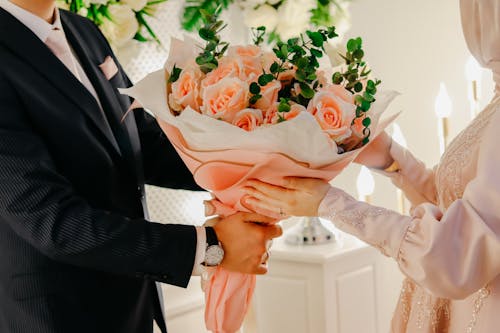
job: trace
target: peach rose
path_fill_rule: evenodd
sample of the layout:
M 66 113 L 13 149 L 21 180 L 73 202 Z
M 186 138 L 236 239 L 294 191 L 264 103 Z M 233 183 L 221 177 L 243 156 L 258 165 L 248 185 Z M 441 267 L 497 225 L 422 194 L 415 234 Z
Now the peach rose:
M 365 116 L 363 116 L 361 117 L 355 118 L 351 127 L 353 134 L 359 138 L 364 138 L 365 136 L 362 131 L 366 128 L 365 127 L 362 122 L 365 118 Z
M 227 55 L 229 57 L 238 59 L 241 67 L 240 78 L 247 81 L 253 80 L 262 73 L 262 65 L 261 61 L 262 51 L 258 46 L 252 45 L 245 46 L 239 46 L 229 47 Z
M 328 81 L 327 76 L 325 72 L 326 71 L 320 70 L 316 72 L 317 76 L 317 80 L 321 87 L 326 87 L 328 85 Z
M 278 107 L 279 103 L 274 103 L 271 107 L 265 114 L 264 123 L 272 125 L 278 123 L 280 118 L 286 120 L 284 121 L 290 120 L 296 117 L 299 113 L 307 111 L 305 107 L 299 104 L 292 104 L 289 112 L 278 112 Z
M 337 142 L 340 142 L 351 135 L 351 126 L 352 122 L 355 117 L 355 112 L 356 106 L 353 104 L 347 103 L 335 94 L 329 91 L 319 91 L 309 103 L 307 110 L 309 112 L 315 117 L 321 127 L 331 138 Z
M 196 111 L 200 112 L 201 99 L 200 90 L 200 83 L 203 77 L 203 74 L 197 65 L 189 65 L 183 69 L 177 81 L 171 84 L 171 93 L 169 94 L 168 101 L 170 107 L 174 110 L 178 112 L 189 106 Z
M 320 90 L 328 91 L 334 94 L 340 98 L 344 101 L 350 104 L 354 104 L 355 103 L 354 96 L 353 94 L 340 85 L 332 84 L 333 85 L 328 85 L 326 86 L 322 89 Z
M 294 118 L 300 114 L 302 112 L 306 112 L 306 108 L 302 105 L 298 104 L 292 104 L 291 107 L 290 111 L 288 112 L 281 113 L 281 114 L 285 120 L 290 120 Z
M 261 64 L 263 69 L 267 72 L 271 71 L 270 70 L 271 65 L 275 62 L 278 62 L 279 64 L 279 60 L 277 57 L 274 53 L 275 52 L 264 52 L 261 57 Z
M 261 110 L 267 111 L 274 103 L 278 101 L 278 94 L 281 88 L 281 81 L 274 80 L 263 87 L 261 87 L 261 93 L 262 97 L 255 103 L 255 107 Z
M 202 97 L 203 103 L 201 107 L 201 112 L 209 116 L 229 122 L 232 122 L 237 112 L 246 108 L 248 104 L 249 95 L 248 84 L 238 78 L 230 77 L 225 77 L 213 85 L 208 86 L 203 90 Z
M 221 80 L 226 77 L 239 77 L 241 72 L 241 68 L 239 63 L 237 59 L 230 57 L 224 57 L 219 63 L 218 67 L 212 71 L 208 73 L 201 83 L 202 89 L 215 84 Z
M 263 124 L 263 115 L 262 111 L 258 109 L 246 108 L 236 113 L 234 118 L 232 124 L 241 128 L 247 131 L 251 131 Z
M 280 73 L 278 77 L 279 80 L 283 82 L 290 82 L 295 76 L 296 71 L 296 67 L 292 65 L 285 64 L 285 68 L 286 70 Z
M 269 108 L 265 111 L 264 116 L 264 124 L 266 124 L 270 125 L 278 123 L 278 107 L 279 103 L 276 102 Z

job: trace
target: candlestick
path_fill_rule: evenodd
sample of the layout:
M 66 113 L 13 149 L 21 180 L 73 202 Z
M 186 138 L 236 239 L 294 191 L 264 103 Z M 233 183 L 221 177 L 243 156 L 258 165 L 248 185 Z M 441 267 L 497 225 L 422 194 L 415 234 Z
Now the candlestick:
M 469 84 L 468 91 L 469 89 L 468 97 L 470 104 L 470 110 L 472 120 L 479 112 L 479 102 L 480 98 L 479 94 L 480 90 L 481 68 L 476 60 L 473 56 L 470 56 L 466 64 L 465 68 L 465 72 L 466 78 Z
M 439 92 L 436 98 L 435 103 L 435 112 L 438 119 L 438 135 L 441 155 L 443 154 L 446 146 L 448 142 L 449 130 L 448 122 L 448 118 L 451 114 L 452 110 L 452 103 L 446 88 L 445 84 L 441 82 Z

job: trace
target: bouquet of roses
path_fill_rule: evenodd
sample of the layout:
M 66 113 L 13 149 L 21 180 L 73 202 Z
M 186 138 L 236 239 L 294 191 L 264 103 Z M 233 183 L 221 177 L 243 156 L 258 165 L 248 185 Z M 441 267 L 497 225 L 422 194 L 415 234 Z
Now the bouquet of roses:
M 319 60 L 324 54 L 323 44 L 329 39 L 336 37 L 335 28 L 320 29 L 276 45 L 269 53 L 260 47 L 265 31 L 264 27 L 254 30 L 254 45 L 231 47 L 220 39 L 218 34 L 224 25 L 215 15 L 206 15 L 207 23 L 198 31 L 205 44 L 201 49 L 191 40 L 172 40 L 169 56 L 164 69 L 151 74 L 124 92 L 133 97 L 146 109 L 152 112 L 181 157 L 192 172 L 197 183 L 214 194 L 219 212 L 229 214 L 246 209 L 239 203 L 243 195 L 242 184 L 251 178 L 277 184 L 279 179 L 286 176 L 312 177 L 331 180 L 349 164 L 370 140 L 383 130 L 394 117 L 379 122 L 379 116 L 396 94 L 376 92 L 381 81 L 370 79 L 360 38 L 348 40 L 345 65 L 341 70 L 327 74 L 328 69 L 320 70 Z M 255 276 L 228 272 L 219 267 L 210 276 L 206 285 L 206 323 L 209 330 L 219 332 L 235 332 L 241 325 L 250 302 L 255 282 Z

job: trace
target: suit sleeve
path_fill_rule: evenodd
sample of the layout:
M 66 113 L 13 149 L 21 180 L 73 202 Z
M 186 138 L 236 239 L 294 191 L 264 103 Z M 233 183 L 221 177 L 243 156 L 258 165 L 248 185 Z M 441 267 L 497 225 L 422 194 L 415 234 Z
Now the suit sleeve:
M 135 111 L 135 117 L 138 128 L 140 138 L 145 178 L 147 184 L 163 187 L 198 191 L 203 190 L 195 182 L 192 174 L 186 166 L 166 136 L 160 128 L 155 119 L 141 109 Z
M 15 91 L 0 74 L 0 223 L 5 223 L 18 235 L 46 256 L 54 260 L 74 265 L 120 274 L 151 278 L 162 282 L 186 287 L 192 272 L 197 241 L 195 226 L 167 225 L 149 222 L 143 219 L 130 219 L 112 212 L 93 208 L 88 202 L 76 193 L 69 182 L 59 173 L 43 140 L 30 125 L 29 120 L 23 113 L 21 101 Z
M 378 248 L 387 255 L 396 259 L 402 272 L 417 283 L 437 296 L 452 299 L 463 299 L 480 289 L 500 275 L 500 261 L 498 257 L 500 250 L 500 211 L 497 207 L 500 201 L 500 177 L 497 172 L 500 167 L 500 157 L 498 153 L 497 134 L 500 123 L 500 114 L 498 110 L 482 138 L 476 176 L 466 185 L 462 198 L 456 200 L 445 210 L 430 202 L 422 203 L 415 207 L 411 216 L 403 216 L 398 213 L 357 201 L 339 189 L 332 188 L 321 204 L 319 211 L 322 216 L 332 221 L 336 226 Z

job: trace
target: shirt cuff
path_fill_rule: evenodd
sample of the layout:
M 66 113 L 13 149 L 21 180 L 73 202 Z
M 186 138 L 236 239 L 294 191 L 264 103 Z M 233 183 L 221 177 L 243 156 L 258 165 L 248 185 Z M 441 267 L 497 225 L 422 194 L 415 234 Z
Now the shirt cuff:
M 207 245 L 206 242 L 206 234 L 205 227 L 196 227 L 197 241 L 196 253 L 192 274 L 194 276 L 198 276 L 202 275 L 203 271 L 203 267 L 202 264 L 204 260 Z

